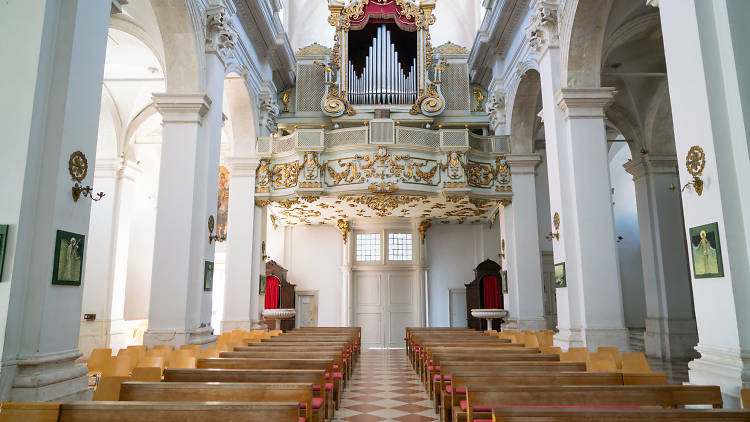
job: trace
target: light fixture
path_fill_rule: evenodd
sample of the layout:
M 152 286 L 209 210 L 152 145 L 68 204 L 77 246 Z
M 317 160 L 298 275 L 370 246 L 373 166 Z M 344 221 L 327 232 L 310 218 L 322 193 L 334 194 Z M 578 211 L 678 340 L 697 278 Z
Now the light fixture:
M 75 183 L 72 189 L 72 197 L 75 203 L 81 196 L 88 197 L 94 201 L 100 201 L 105 194 L 101 192 L 94 194 L 92 186 L 83 186 L 82 183 L 87 174 L 88 168 L 88 163 L 85 154 L 80 151 L 76 151 L 69 156 L 68 169 L 72 179 Z
M 703 190 L 703 180 L 699 177 L 701 176 L 706 164 L 705 152 L 700 146 L 694 145 L 689 150 L 686 157 L 686 170 L 693 176 L 693 180 L 682 187 L 681 191 L 684 191 L 687 187 L 692 186 L 696 193 L 701 197 Z

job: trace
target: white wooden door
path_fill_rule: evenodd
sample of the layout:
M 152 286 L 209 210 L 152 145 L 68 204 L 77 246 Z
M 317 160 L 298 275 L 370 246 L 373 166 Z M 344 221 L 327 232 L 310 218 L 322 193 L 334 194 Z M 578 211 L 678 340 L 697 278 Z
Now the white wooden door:
M 466 295 L 466 291 L 465 287 L 460 289 L 450 289 L 449 303 L 450 313 L 450 327 L 467 327 L 467 318 Z
M 353 292 L 354 306 L 354 324 L 362 328 L 362 342 L 364 348 L 404 348 L 405 327 L 418 325 L 418 293 L 417 278 L 414 271 L 370 271 L 356 272 L 354 278 L 354 288 Z

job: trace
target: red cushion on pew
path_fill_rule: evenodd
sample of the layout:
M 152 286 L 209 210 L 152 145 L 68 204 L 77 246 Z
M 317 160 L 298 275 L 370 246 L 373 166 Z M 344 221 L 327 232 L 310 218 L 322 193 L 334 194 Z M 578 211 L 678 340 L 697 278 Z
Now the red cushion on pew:
M 466 388 L 457 388 L 456 390 L 456 394 L 462 395 L 460 394 L 466 394 Z
M 320 409 L 322 406 L 323 402 L 323 398 L 319 397 L 313 397 L 311 401 L 312 403 L 312 409 Z M 306 405 L 305 401 L 300 403 L 300 408 L 302 409 L 306 409 Z
M 443 380 L 447 381 L 451 381 L 452 379 L 453 378 L 449 375 L 445 375 L 444 377 L 443 375 Z
M 491 412 L 493 407 L 491 406 L 474 406 L 473 409 L 474 412 Z M 460 407 L 462 411 L 466 411 L 466 400 L 461 400 L 460 403 Z
M 312 390 L 317 392 L 321 390 L 321 387 L 316 385 L 313 385 Z
M 440 366 L 438 365 L 434 367 L 435 369 L 435 371 L 440 371 Z
M 347 360 L 345 357 L 343 360 L 343 363 L 346 363 L 347 361 Z
M 306 422 L 306 419 L 303 417 L 299 417 L 298 420 L 298 422 Z
M 445 389 L 447 393 L 451 393 L 452 391 L 452 385 L 446 385 Z
M 330 378 L 330 374 L 329 372 L 325 372 L 325 378 L 328 379 Z
M 334 386 L 334 384 L 332 383 L 326 383 L 325 385 L 326 391 L 332 391 Z
M 433 364 L 433 359 L 430 359 L 429 362 L 430 365 Z
M 339 365 L 334 364 L 333 366 L 333 370 L 337 370 L 339 369 Z
M 434 377 L 434 381 L 440 381 L 440 374 L 435 374 Z
M 431 365 L 430 365 L 426 368 L 430 371 L 433 371 L 434 369 L 435 368 Z
M 334 379 L 342 379 L 342 373 L 340 372 L 334 372 L 333 377 L 334 375 Z

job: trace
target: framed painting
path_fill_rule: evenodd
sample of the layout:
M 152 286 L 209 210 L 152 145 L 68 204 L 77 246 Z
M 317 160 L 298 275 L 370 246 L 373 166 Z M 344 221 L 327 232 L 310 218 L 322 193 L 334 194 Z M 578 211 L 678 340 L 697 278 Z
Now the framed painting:
M 264 295 L 266 292 L 266 276 L 264 275 L 260 275 L 259 289 L 259 293 L 260 295 Z
M 723 277 L 724 275 L 719 233 L 718 228 L 718 222 L 690 228 L 690 240 L 694 274 L 695 278 L 708 278 Z
M 501 273 L 501 279 L 502 293 L 503 293 L 507 294 L 508 292 L 507 270 L 503 270 Z
M 52 280 L 52 284 L 61 285 L 80 286 L 82 277 L 82 265 L 84 253 L 84 249 L 85 235 L 58 230 L 56 236 L 54 254 L 54 258 Z
M 567 287 L 566 276 L 565 263 L 564 262 L 555 264 L 554 270 L 555 278 L 555 288 L 562 288 Z
M 204 266 L 204 282 L 203 291 L 212 291 L 213 280 L 214 268 L 214 262 L 209 261 L 205 261 Z
M 3 270 L 4 264 L 4 259 L 7 240 L 7 236 L 9 227 L 8 225 L 0 225 L 0 281 L 2 281 Z

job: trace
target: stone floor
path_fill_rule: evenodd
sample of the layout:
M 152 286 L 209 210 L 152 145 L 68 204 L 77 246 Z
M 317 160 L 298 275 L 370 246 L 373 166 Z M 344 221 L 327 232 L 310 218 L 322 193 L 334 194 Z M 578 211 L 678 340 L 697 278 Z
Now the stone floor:
M 403 349 L 389 350 L 364 350 L 356 367 L 350 383 L 342 398 L 341 408 L 336 412 L 336 421 L 352 421 L 356 422 L 387 421 L 413 422 L 434 421 L 438 419 L 432 408 L 432 404 L 425 393 L 420 381 L 413 370 Z

